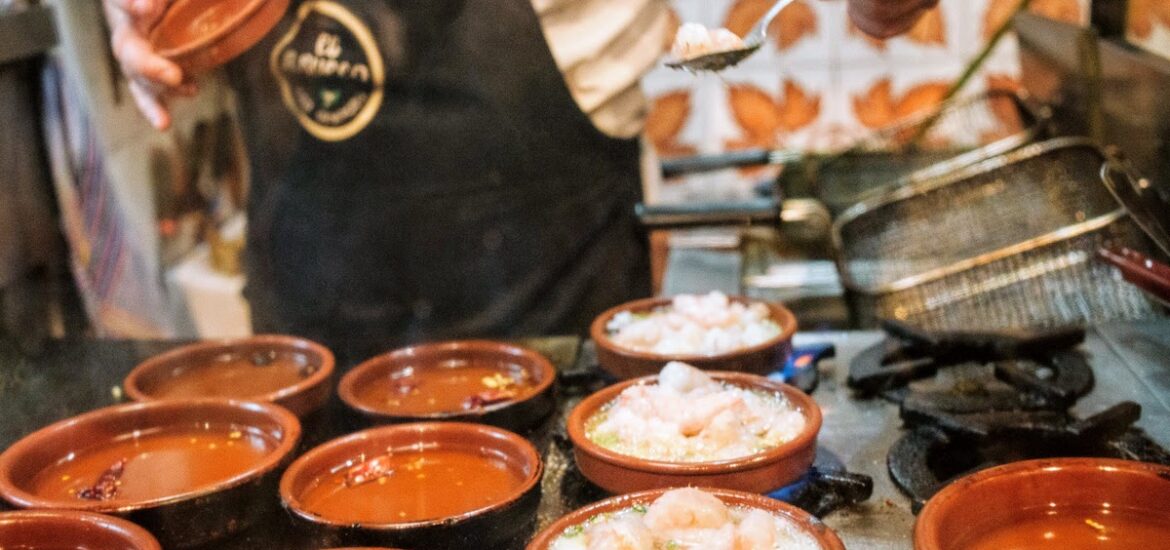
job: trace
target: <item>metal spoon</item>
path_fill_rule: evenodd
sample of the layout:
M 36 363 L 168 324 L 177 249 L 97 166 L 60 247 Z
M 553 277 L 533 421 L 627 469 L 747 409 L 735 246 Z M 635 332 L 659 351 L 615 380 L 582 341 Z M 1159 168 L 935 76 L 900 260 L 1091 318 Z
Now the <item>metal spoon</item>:
M 774 18 L 787 6 L 796 0 L 778 0 L 765 15 L 758 21 L 744 38 L 744 46 L 740 48 L 709 53 L 686 59 L 672 61 L 665 64 L 670 68 L 686 70 L 691 72 L 706 71 L 718 72 L 728 67 L 736 65 L 759 49 L 763 44 L 766 38 L 768 28 Z

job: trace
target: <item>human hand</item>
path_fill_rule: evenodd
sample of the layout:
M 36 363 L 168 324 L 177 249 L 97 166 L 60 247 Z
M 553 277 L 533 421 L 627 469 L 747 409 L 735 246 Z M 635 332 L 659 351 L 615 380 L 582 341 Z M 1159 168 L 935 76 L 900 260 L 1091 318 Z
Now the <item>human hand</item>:
M 129 89 L 138 108 L 154 127 L 161 130 L 170 126 L 171 118 L 166 99 L 173 95 L 191 96 L 197 92 L 193 82 L 184 82 L 184 76 L 180 66 L 160 56 L 147 39 L 148 32 L 160 19 L 171 0 L 103 0 L 103 5 L 110 29 L 112 50 L 129 82 Z
M 904 32 L 914 25 L 923 12 L 935 6 L 939 0 L 848 0 L 848 12 L 855 25 L 863 31 L 877 38 L 887 38 Z

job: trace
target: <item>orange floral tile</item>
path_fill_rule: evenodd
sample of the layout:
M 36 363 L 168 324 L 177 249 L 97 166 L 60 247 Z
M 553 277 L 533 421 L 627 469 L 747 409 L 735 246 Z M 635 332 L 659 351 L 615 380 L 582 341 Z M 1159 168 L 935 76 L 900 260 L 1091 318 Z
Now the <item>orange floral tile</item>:
M 940 104 L 951 83 L 935 81 L 920 83 L 910 88 L 899 97 L 893 97 L 891 79 L 884 78 L 879 80 L 863 94 L 852 98 L 854 115 L 861 124 L 868 128 L 874 129 L 888 126 L 914 114 L 935 108 Z
M 1130 33 L 1140 39 L 1150 39 L 1155 24 L 1159 22 L 1164 26 L 1170 27 L 1170 1 L 1164 0 L 1129 0 L 1128 25 Z
M 1024 123 L 1020 116 L 1019 110 L 1014 102 L 1007 98 L 991 100 L 990 107 L 999 124 L 996 129 L 983 133 L 981 137 L 982 143 L 989 143 L 1016 133 L 1023 129 Z M 986 78 L 986 86 L 988 91 L 1006 91 L 1017 93 L 1021 90 L 1021 82 L 1017 76 L 1001 74 L 989 74 Z
M 784 94 L 782 99 L 776 100 L 769 93 L 749 84 L 735 84 L 728 88 L 728 99 L 734 119 L 745 135 L 747 139 L 761 146 L 769 146 L 775 143 L 777 136 L 804 128 L 812 124 L 820 114 L 821 106 L 821 99 L 819 95 L 811 95 L 798 84 L 791 80 L 784 81 Z
M 1033 0 L 1029 8 L 1030 12 L 1055 20 L 1078 24 L 1083 23 L 1084 19 L 1080 0 Z M 1012 14 L 1018 5 L 1020 0 L 990 0 L 984 18 L 983 35 L 984 39 L 990 38 L 994 33 Z
M 792 4 L 784 8 L 769 27 L 768 34 L 776 43 L 777 48 L 781 50 L 789 49 L 802 39 L 816 34 L 818 29 L 817 15 L 806 0 L 798 0 Z M 773 5 L 773 0 L 735 0 L 728 10 L 723 26 L 740 36 L 746 35 L 754 25 L 767 11 Z
M 742 83 L 731 85 L 728 89 L 728 102 L 734 120 L 743 133 L 743 138 L 725 140 L 725 149 L 732 150 L 758 147 L 771 148 L 781 145 L 787 135 L 810 126 L 818 119 L 821 111 L 821 96 L 809 93 L 794 81 L 786 80 L 783 85 L 783 96 L 779 101 L 767 92 L 750 84 Z M 767 170 L 757 168 L 740 171 L 748 175 L 767 174 Z
M 660 95 L 653 99 L 645 124 L 645 134 L 647 138 L 654 146 L 659 155 L 663 157 L 686 156 L 696 153 L 695 147 L 679 142 L 679 138 L 690 116 L 691 110 L 691 92 L 687 90 L 676 90 Z

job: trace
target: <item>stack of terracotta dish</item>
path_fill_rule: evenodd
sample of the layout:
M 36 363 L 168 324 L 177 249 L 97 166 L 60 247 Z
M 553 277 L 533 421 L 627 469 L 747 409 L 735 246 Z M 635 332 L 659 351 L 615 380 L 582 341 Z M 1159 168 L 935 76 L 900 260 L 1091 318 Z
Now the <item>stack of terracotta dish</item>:
M 596 346 L 599 365 L 606 372 L 620 380 L 655 374 L 669 361 L 681 361 L 706 370 L 733 371 L 764 375 L 781 370 L 792 351 L 791 339 L 797 330 L 797 321 L 791 311 L 779 304 L 732 295 L 729 299 L 732 303 L 746 305 L 757 304 L 767 309 L 770 320 L 779 327 L 774 336 L 754 345 L 713 353 L 660 353 L 623 345 L 615 340 L 612 325 L 614 318 L 621 314 L 643 315 L 670 307 L 672 298 L 651 298 L 625 303 L 605 311 L 595 319 L 590 328 L 590 335 Z
M 504 546 L 529 535 L 535 522 L 543 467 L 539 452 L 527 440 L 507 430 L 522 432 L 544 420 L 555 407 L 555 368 L 543 355 L 513 344 L 479 340 L 428 343 L 394 350 L 363 362 L 340 379 L 338 397 L 363 425 L 393 424 L 365 429 L 320 445 L 293 462 L 281 480 L 281 502 L 298 521 L 314 531 L 351 544 L 374 544 L 438 549 Z
M 330 397 L 334 357 L 326 348 L 310 341 L 289 336 L 263 335 L 236 340 L 202 342 L 180 347 L 148 359 L 134 368 L 124 381 L 125 394 L 139 403 L 103 408 L 55 423 L 23 438 L 0 455 L 0 496 L 15 506 L 37 510 L 76 510 L 122 516 L 147 529 L 167 548 L 191 547 L 219 540 L 248 528 L 276 505 L 275 494 L 281 471 L 291 460 L 303 430 L 297 415 L 305 417 L 320 409 Z
M 391 545 L 414 548 L 497 548 L 530 532 L 540 498 L 540 484 L 543 468 L 540 456 L 530 442 L 510 432 L 486 425 L 449 422 L 445 423 L 411 423 L 368 429 L 331 441 L 308 452 L 291 465 L 281 480 L 280 494 L 285 506 L 304 523 L 349 543 Z
M 482 340 L 430 343 L 398 349 L 365 361 L 346 374 L 339 383 L 338 392 L 340 399 L 367 424 L 421 421 L 461 421 L 493 425 L 516 431 L 523 431 L 544 419 L 555 407 L 554 385 L 556 373 L 552 364 L 539 353 L 516 345 Z
M 602 313 L 592 324 L 591 335 L 596 345 L 600 367 L 611 376 L 626 380 L 589 395 L 569 413 L 567 429 L 578 468 L 588 480 L 617 496 L 575 511 L 544 529 L 529 545 L 530 550 L 586 547 L 583 538 L 593 536 L 589 544 L 604 544 L 605 531 L 592 525 L 633 510 L 632 517 L 651 516 L 655 503 L 683 487 L 703 487 L 702 492 L 717 498 L 730 509 L 765 511 L 779 522 L 808 537 L 811 547 L 827 550 L 843 549 L 840 540 L 818 520 L 800 509 L 761 495 L 791 483 L 809 471 L 816 453 L 816 438 L 822 422 L 820 409 L 810 397 L 790 386 L 763 376 L 781 369 L 791 352 L 791 339 L 796 330 L 796 320 L 784 306 L 732 296 L 729 302 L 768 311 L 768 320 L 775 324 L 775 334 L 763 341 L 735 349 L 706 353 L 691 351 L 664 353 L 622 346 L 614 328 L 615 317 L 644 318 L 670 308 L 672 299 L 647 299 L 624 304 Z M 663 377 L 689 377 L 685 368 L 674 365 L 671 371 L 661 369 L 674 361 L 702 369 L 717 385 L 786 401 L 802 420 L 801 427 L 792 437 L 782 443 L 737 457 L 709 460 L 682 460 L 649 458 L 613 449 L 594 440 L 590 433 L 598 418 L 619 403 L 660 384 L 660 369 Z M 696 401 L 684 401 L 689 409 L 703 408 Z M 637 524 L 617 527 L 641 532 Z M 691 511 L 681 510 L 676 513 L 686 517 Z
M 140 402 L 208 397 L 217 397 L 276 403 L 303 418 L 320 409 L 328 400 L 331 394 L 330 379 L 335 367 L 334 355 L 324 346 L 306 339 L 281 335 L 260 335 L 241 339 L 201 342 L 181 347 L 153 357 L 138 365 L 122 383 L 127 396 Z
M 1112 459 L 1086 458 L 1059 458 L 1015 462 L 987 469 L 956 480 L 932 496 L 916 520 L 913 544 L 916 550 L 978 550 L 1062 548 L 1137 549 L 1165 548 L 1170 542 L 1170 466 Z
M 161 550 L 159 543 L 150 533 L 130 522 L 101 514 L 73 511 L 39 510 L 0 513 L 0 548 L 30 549 L 45 548 L 114 548 L 128 550 Z
M 289 6 L 290 0 L 176 0 L 170 6 L 162 19 L 152 30 L 149 38 L 152 45 L 165 57 L 175 62 L 190 76 L 197 75 L 228 62 L 252 47 L 277 25 Z
M 0 455 L 0 496 L 16 507 L 45 510 L 74 510 L 120 515 L 148 529 L 167 548 L 191 547 L 226 537 L 255 523 L 268 505 L 282 466 L 286 464 L 300 436 L 301 427 L 296 417 L 281 407 L 270 404 L 208 398 L 129 404 L 98 409 L 51 425 L 23 438 Z
M 539 353 L 511 344 L 479 340 L 429 343 L 391 351 L 358 365 L 340 380 L 338 397 L 365 429 L 327 442 L 292 460 L 302 430 L 297 416 L 310 417 L 329 400 L 335 360 L 326 348 L 298 337 L 267 335 L 242 340 L 194 343 L 154 357 L 137 366 L 125 380 L 126 395 L 140 403 L 110 407 L 65 420 L 26 437 L 0 456 L 0 495 L 18 507 L 110 513 L 146 527 L 168 549 L 203 545 L 247 528 L 278 495 L 293 520 L 337 543 L 359 546 L 448 548 L 493 547 L 526 540 L 535 526 L 544 466 L 536 448 L 519 434 L 538 426 L 556 407 L 554 366 Z M 840 542 L 815 517 L 759 494 L 788 484 L 809 470 L 822 417 L 816 403 L 798 390 L 762 376 L 778 369 L 789 355 L 796 322 L 785 308 L 767 303 L 768 321 L 777 332 L 764 342 L 716 354 L 647 354 L 625 349 L 604 334 L 597 337 L 602 369 L 621 378 L 650 374 L 610 386 L 585 399 L 571 413 L 567 427 L 581 474 L 603 489 L 625 494 L 568 515 L 536 538 L 531 547 L 542 548 L 590 517 L 632 506 L 652 506 L 676 487 L 703 486 L 707 499 L 741 517 L 753 508 L 815 541 L 820 550 L 839 550 Z M 703 379 L 722 388 L 773 398 L 787 405 L 800 427 L 783 443 L 732 458 L 681 463 L 627 456 L 589 440 L 586 425 L 630 388 L 648 388 L 660 383 L 654 373 L 676 359 L 707 369 Z M 647 312 L 667 301 L 638 301 L 604 313 L 594 324 L 595 330 L 621 311 Z M 747 308 L 752 302 L 735 296 L 730 300 Z M 143 534 L 132 526 L 122 530 L 134 536 Z M 156 549 L 146 541 L 133 548 Z M 126 527 L 112 518 L 114 530 Z

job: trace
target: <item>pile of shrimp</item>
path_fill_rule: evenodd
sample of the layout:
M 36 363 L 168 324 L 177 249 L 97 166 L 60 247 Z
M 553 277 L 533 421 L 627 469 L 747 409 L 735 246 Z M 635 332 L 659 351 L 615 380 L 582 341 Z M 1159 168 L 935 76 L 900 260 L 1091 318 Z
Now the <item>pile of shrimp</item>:
M 804 417 L 782 394 L 748 389 L 716 381 L 702 371 L 684 363 L 673 361 L 664 366 L 659 375 L 657 384 L 635 384 L 622 391 L 617 397 L 586 421 L 586 436 L 596 444 L 621 454 L 653 460 L 676 462 L 699 462 L 731 459 L 751 455 L 794 439 L 804 427 Z
M 714 291 L 704 295 L 679 295 L 673 298 L 670 306 L 646 313 L 620 312 L 606 324 L 611 338 L 617 345 L 631 350 L 666 355 L 711 355 L 742 349 L 763 343 L 781 334 L 781 327 L 770 317 L 768 307 L 761 303 L 745 304 L 731 301 L 724 293 Z
M 686 60 L 706 54 L 743 48 L 745 47 L 743 39 L 726 28 L 708 29 L 702 24 L 692 22 L 681 25 L 672 44 L 672 55 L 679 60 Z
M 619 512 L 595 516 L 582 525 L 569 528 L 551 544 L 551 550 L 698 550 L 818 550 L 821 546 L 809 535 L 784 518 L 759 509 L 727 506 L 715 496 L 694 488 L 669 490 L 648 506 L 636 506 Z

